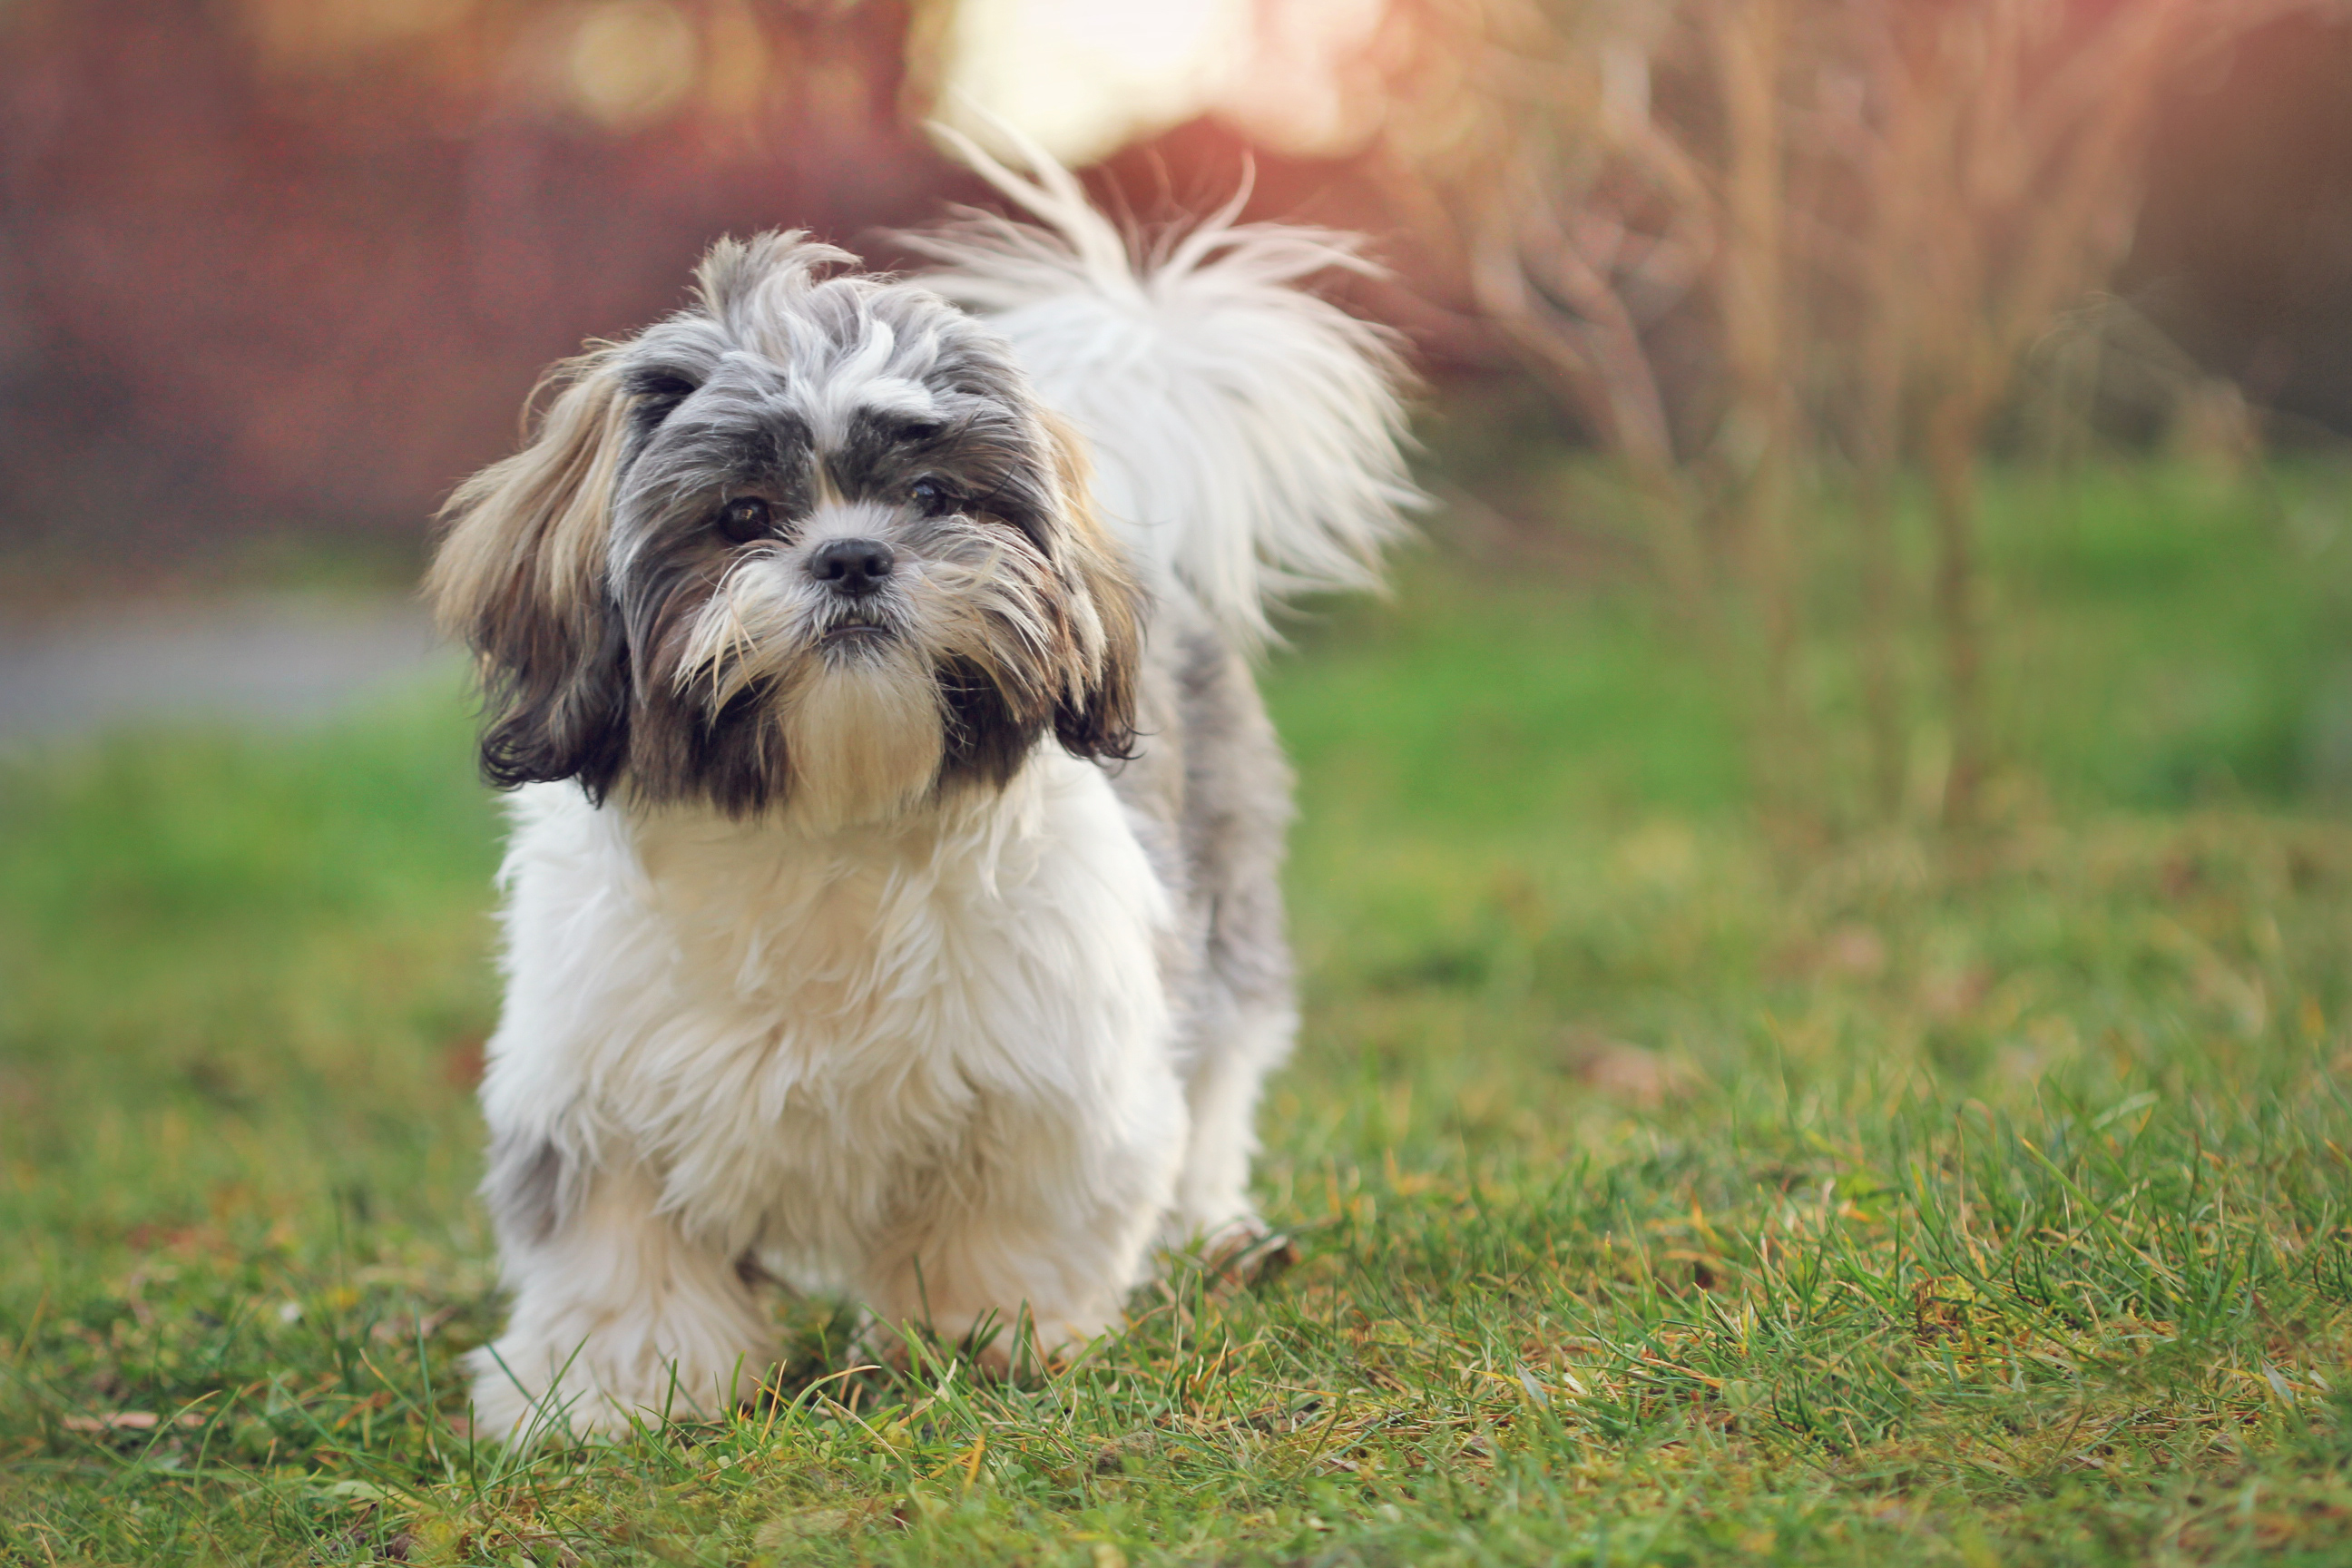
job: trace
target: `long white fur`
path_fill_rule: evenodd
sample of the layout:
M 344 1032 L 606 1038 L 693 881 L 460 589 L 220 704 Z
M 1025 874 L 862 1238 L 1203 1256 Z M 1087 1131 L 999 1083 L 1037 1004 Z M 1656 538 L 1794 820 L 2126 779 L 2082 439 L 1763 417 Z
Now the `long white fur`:
M 1046 1351 L 1082 1342 L 1115 1323 L 1175 1188 L 1186 1121 L 1154 948 L 1171 919 L 1168 899 L 1100 769 L 1044 751 L 1003 795 L 846 831 L 593 807 L 568 784 L 520 791 L 507 866 L 509 991 L 483 1094 L 486 1117 L 500 1132 L 551 1141 L 586 1185 L 573 1217 L 541 1245 L 506 1262 L 517 1300 L 509 1331 L 478 1364 L 477 1415 L 496 1434 L 515 1432 L 565 1366 L 562 1417 L 579 1430 L 611 1429 L 642 1410 L 714 1411 L 751 1391 L 778 1348 L 734 1262 L 748 1251 L 799 1289 L 847 1290 L 889 1320 L 926 1320 L 950 1339 L 1024 1306 Z M 958 1189 L 920 1191 L 934 1172 Z
M 1399 453 L 1406 425 L 1395 391 L 1401 369 L 1387 332 L 1293 285 L 1324 269 L 1370 270 L 1349 237 L 1297 226 L 1234 224 L 1246 191 L 1139 268 L 1121 232 L 1090 203 L 1074 175 L 1008 127 L 999 126 L 1035 172 L 1024 178 L 950 129 L 938 131 L 990 183 L 1048 226 L 1044 229 L 975 212 L 947 230 L 902 236 L 905 244 L 943 264 L 919 280 L 985 317 L 1012 342 L 1041 396 L 1089 439 L 1096 466 L 1096 499 L 1160 593 L 1185 590 L 1242 641 L 1254 644 L 1270 636 L 1267 608 L 1299 594 L 1377 587 L 1381 550 L 1400 535 L 1399 511 L 1421 504 Z
M 615 1429 L 651 1412 L 716 1412 L 751 1392 L 776 1355 L 772 1320 L 737 1268 L 747 1256 L 799 1288 L 849 1291 L 885 1321 L 924 1320 L 948 1337 L 1020 1313 L 1048 1352 L 1113 1327 L 1157 1240 L 1252 1224 L 1245 1187 L 1257 1076 L 1287 1041 L 1288 1014 L 1259 1021 L 1192 1098 L 1160 964 L 1177 914 L 1109 776 L 1045 744 L 1006 786 L 855 821 L 839 810 L 786 810 L 740 822 L 700 808 L 593 805 L 570 783 L 520 790 L 505 869 L 508 994 L 482 1095 L 497 1139 L 560 1155 L 562 1217 L 542 1238 L 510 1240 L 503 1263 L 516 1300 L 508 1331 L 473 1358 L 477 1417 L 492 1436 Z M 1340 242 L 1303 230 L 1237 227 L 1223 214 L 1141 271 L 1068 175 L 1046 161 L 1025 181 L 972 153 L 982 172 L 1058 228 L 1060 237 L 994 222 L 941 242 L 931 286 L 992 315 L 1048 399 L 1091 437 L 1102 503 L 1167 593 L 1193 595 L 1241 642 L 1264 637 L 1267 603 L 1303 589 L 1365 585 L 1405 503 L 1391 350 L 1377 331 L 1287 286 L 1306 272 L 1353 261 Z M 810 705 L 794 721 L 842 727 L 835 741 L 796 733 L 796 756 L 887 752 L 858 724 L 907 725 L 906 714 L 860 703 Z M 742 614 L 706 638 L 763 636 Z

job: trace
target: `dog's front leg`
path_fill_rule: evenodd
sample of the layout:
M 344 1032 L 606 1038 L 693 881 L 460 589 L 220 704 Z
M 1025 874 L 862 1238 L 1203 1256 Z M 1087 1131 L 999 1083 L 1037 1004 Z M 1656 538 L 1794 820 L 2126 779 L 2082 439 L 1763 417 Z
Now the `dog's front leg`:
M 948 1344 L 981 1336 L 980 1363 L 1000 1373 L 1033 1353 L 1053 1361 L 1121 1322 L 1126 1294 L 1145 1277 L 1148 1249 L 1172 1194 L 1186 1133 L 1181 1089 L 1171 1077 L 1123 1106 L 1105 1106 L 1094 1125 L 1024 1118 L 1017 1132 L 1001 1123 L 961 1168 L 943 1173 L 931 1202 L 907 1219 L 871 1260 L 860 1285 L 886 1341 L 897 1325 L 919 1325 Z
M 537 1206 L 497 1203 L 504 1274 L 515 1298 L 507 1333 L 470 1356 L 476 1420 L 485 1434 L 508 1442 L 567 1432 L 575 1436 L 624 1431 L 635 1421 L 719 1414 L 751 1395 L 774 1362 L 777 1346 L 771 1323 L 735 1267 L 733 1250 L 685 1235 L 673 1216 L 657 1212 L 658 1189 L 635 1169 L 589 1173 L 576 1203 L 558 1203 L 559 1182 L 524 1162 L 519 1181 L 539 1181 L 549 1195 Z M 558 1158 L 551 1149 L 530 1157 L 541 1163 Z M 491 1185 L 500 1181 L 499 1162 L 494 1157 Z

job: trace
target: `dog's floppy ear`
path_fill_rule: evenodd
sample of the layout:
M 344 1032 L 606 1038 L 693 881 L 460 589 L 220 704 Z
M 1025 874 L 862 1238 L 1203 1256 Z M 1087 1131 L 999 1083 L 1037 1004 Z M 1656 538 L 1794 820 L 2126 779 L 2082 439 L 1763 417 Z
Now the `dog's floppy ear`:
M 1071 657 L 1064 691 L 1055 706 L 1054 727 L 1060 742 L 1073 756 L 1122 760 L 1133 754 L 1144 620 L 1144 594 L 1115 540 L 1093 510 L 1089 470 L 1079 436 L 1058 421 L 1046 423 L 1061 503 L 1055 564 L 1065 584 Z
M 629 400 L 608 347 L 559 364 L 544 384 L 560 389 L 524 448 L 467 479 L 442 510 L 447 529 L 425 578 L 425 591 L 445 633 L 466 642 L 478 655 L 486 699 L 481 755 L 485 774 L 501 788 L 534 781 L 575 778 L 598 799 L 612 785 L 626 755 L 629 690 L 624 631 L 604 579 L 610 501 Z

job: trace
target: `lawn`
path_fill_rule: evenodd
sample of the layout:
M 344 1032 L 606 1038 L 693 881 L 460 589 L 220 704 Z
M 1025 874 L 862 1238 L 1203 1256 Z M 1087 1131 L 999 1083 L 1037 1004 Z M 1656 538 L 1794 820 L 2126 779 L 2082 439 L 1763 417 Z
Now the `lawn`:
M 1134 1301 L 1131 1328 L 1050 1380 L 1008 1386 L 930 1357 L 904 1375 L 856 1370 L 827 1303 L 787 1305 L 796 1354 L 758 1409 L 595 1450 L 509 1458 L 465 1436 L 456 1358 L 498 1321 L 469 1092 L 495 1005 L 488 913 L 497 808 L 472 780 L 462 694 L 448 679 L 302 733 L 122 735 L 0 763 L 0 1555 L 7 1563 L 2343 1563 L 2352 1552 L 2352 566 L 2340 476 L 2293 471 L 2242 485 L 2149 468 L 1996 484 L 2001 767 L 1987 826 L 1958 839 L 1906 826 L 1797 833 L 1750 810 L 1736 728 L 1697 658 L 1633 584 L 1465 547 L 1407 555 L 1393 602 L 1335 606 L 1270 668 L 1268 689 L 1302 773 L 1292 889 L 1307 991 L 1304 1040 L 1265 1104 L 1262 1198 L 1303 1255 L 1281 1278 L 1234 1293 L 1181 1270 Z M 1806 666 L 1833 735 L 1849 668 L 1832 637 Z

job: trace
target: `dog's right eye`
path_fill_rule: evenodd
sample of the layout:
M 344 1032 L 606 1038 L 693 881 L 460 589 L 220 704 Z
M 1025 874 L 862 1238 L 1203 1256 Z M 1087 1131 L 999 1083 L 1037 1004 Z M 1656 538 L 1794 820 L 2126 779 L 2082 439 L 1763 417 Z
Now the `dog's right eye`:
M 766 501 L 755 497 L 743 497 L 729 501 L 719 511 L 717 521 L 718 531 L 733 542 L 743 543 L 768 536 L 772 531 L 772 510 Z

